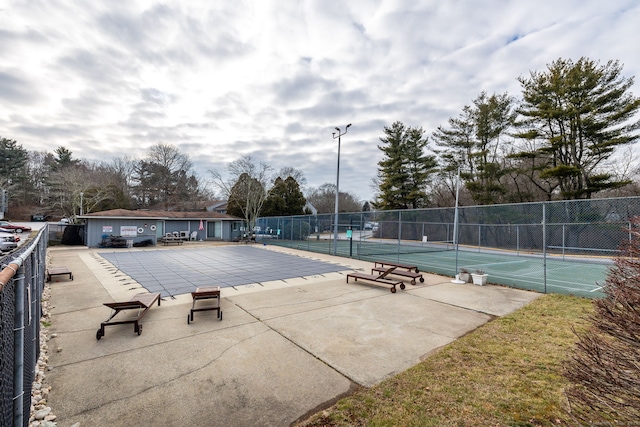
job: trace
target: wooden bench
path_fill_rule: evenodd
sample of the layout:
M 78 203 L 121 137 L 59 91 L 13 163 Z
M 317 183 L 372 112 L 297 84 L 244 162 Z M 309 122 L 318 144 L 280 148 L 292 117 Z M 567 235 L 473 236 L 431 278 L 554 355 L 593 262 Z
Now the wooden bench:
M 390 289 L 391 293 L 396 293 L 396 286 L 400 286 L 400 289 L 405 289 L 405 284 L 401 281 L 386 278 L 386 276 L 392 272 L 396 267 L 390 267 L 392 268 L 385 269 L 384 272 L 379 275 L 372 275 L 364 273 L 356 272 L 351 273 L 347 274 L 346 279 L 347 283 L 349 283 L 349 278 L 353 278 L 355 282 L 359 279 L 387 285 L 392 287 Z
M 105 335 L 105 327 L 109 325 L 134 324 L 134 333 L 141 334 L 142 330 L 142 324 L 139 322 L 156 301 L 160 307 L 160 293 L 140 293 L 133 296 L 129 301 L 123 302 L 104 303 L 104 305 L 112 309 L 113 311 L 109 318 L 105 321 L 101 323 L 100 329 L 96 332 L 96 339 L 99 340 Z M 127 310 L 137 310 L 137 313 L 132 317 L 126 320 L 118 321 L 112 321 L 113 318 L 121 312 L 126 311 Z
M 71 271 L 65 266 L 59 266 L 57 267 L 49 267 L 46 272 L 47 282 L 50 282 L 52 277 L 53 276 L 68 275 L 70 280 L 73 280 L 73 275 Z
M 198 287 L 195 292 L 190 292 L 193 300 L 192 307 L 188 316 L 187 321 L 189 325 L 193 320 L 193 313 L 199 311 L 216 310 L 218 319 L 222 321 L 222 312 L 220 304 L 220 287 Z M 216 299 L 215 304 L 211 304 L 203 306 L 196 308 L 196 302 L 202 300 L 209 300 L 212 299 Z
M 389 266 L 406 269 L 408 271 L 415 271 L 415 273 L 419 273 L 419 270 L 417 266 L 408 264 L 397 263 L 386 261 L 375 261 L 374 263 L 375 267 L 381 266 L 379 267 Z
M 424 283 L 424 278 L 422 273 L 418 273 L 411 270 L 400 270 L 396 269 L 389 274 L 410 278 L 411 280 L 411 284 L 416 286 L 416 279 L 419 279 L 421 283 Z M 386 267 L 373 267 L 372 270 L 372 274 L 386 271 Z

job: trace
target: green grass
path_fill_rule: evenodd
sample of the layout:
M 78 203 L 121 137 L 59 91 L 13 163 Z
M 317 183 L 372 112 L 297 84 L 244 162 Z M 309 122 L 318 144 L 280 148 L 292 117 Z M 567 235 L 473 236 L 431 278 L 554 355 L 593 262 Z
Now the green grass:
M 510 426 L 517 427 L 566 425 L 567 414 L 563 411 L 563 390 L 567 383 L 561 374 L 561 365 L 569 356 L 577 339 L 571 329 L 584 327 L 584 316 L 592 311 L 592 301 L 570 296 L 546 295 L 514 313 L 497 319 L 441 349 L 416 366 L 369 389 L 362 389 L 338 402 L 330 408 L 314 415 L 298 426 L 310 427 L 329 426 Z

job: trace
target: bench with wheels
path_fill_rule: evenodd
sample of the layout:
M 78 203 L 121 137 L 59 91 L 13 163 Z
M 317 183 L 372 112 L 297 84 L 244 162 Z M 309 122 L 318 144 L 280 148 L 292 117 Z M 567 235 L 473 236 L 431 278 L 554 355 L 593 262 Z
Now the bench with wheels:
M 220 302 L 220 287 L 198 287 L 195 292 L 191 292 L 192 300 L 193 298 L 192 307 L 187 318 L 187 323 L 190 324 L 193 320 L 193 312 L 213 310 L 217 311 L 217 316 L 219 320 L 222 320 L 222 312 Z M 205 300 L 215 300 L 215 304 L 213 301 L 209 301 L 209 304 L 201 305 L 196 308 L 196 302 Z
M 347 283 L 349 283 L 349 278 L 353 278 L 355 282 L 359 279 L 368 281 L 389 286 L 391 286 L 390 289 L 391 293 L 396 293 L 396 286 L 399 286 L 403 291 L 405 288 L 405 284 L 401 281 L 396 280 L 387 278 L 387 276 L 393 272 L 396 267 L 389 267 L 391 268 L 383 269 L 382 273 L 378 275 L 369 274 L 357 272 L 349 273 L 346 277 Z
M 104 303 L 104 305 L 112 309 L 113 311 L 109 318 L 106 321 L 102 322 L 96 334 L 96 339 L 99 340 L 105 335 L 105 327 L 111 325 L 134 324 L 134 333 L 140 335 L 142 331 L 142 324 L 139 322 L 153 304 L 157 301 L 159 307 L 160 304 L 161 293 L 140 293 L 133 296 L 129 301 L 123 302 Z M 112 321 L 113 318 L 123 311 L 137 310 L 137 312 L 127 320 Z

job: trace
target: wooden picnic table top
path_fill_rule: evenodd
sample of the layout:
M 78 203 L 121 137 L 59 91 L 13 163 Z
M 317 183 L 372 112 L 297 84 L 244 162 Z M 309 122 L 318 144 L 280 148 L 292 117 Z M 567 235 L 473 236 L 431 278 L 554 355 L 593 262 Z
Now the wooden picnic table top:
M 403 268 L 409 270 L 415 270 L 416 273 L 419 272 L 417 266 L 415 265 L 399 263 L 387 261 L 375 261 L 374 264 L 377 268 L 378 265 L 385 266 L 394 266 L 399 268 Z
M 398 270 L 397 268 L 393 270 L 390 274 L 395 274 L 408 277 L 412 277 L 416 278 L 421 277 L 424 275 L 421 273 L 417 273 L 411 270 L 416 267 L 412 267 L 412 269 L 405 270 Z M 373 269 L 372 267 L 372 272 L 384 272 L 388 269 L 385 267 L 374 267 Z

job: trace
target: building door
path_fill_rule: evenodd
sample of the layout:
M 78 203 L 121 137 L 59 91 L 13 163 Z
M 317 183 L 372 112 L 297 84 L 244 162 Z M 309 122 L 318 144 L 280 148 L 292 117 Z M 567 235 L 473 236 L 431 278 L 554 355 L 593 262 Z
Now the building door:
M 222 237 L 222 230 L 221 228 L 222 222 L 218 221 L 213 222 L 209 221 L 207 223 L 207 238 L 214 238 L 221 239 Z
M 156 228 L 155 232 L 157 240 L 162 239 L 160 238 L 164 237 L 164 221 L 156 221 L 155 228 L 156 226 Z

